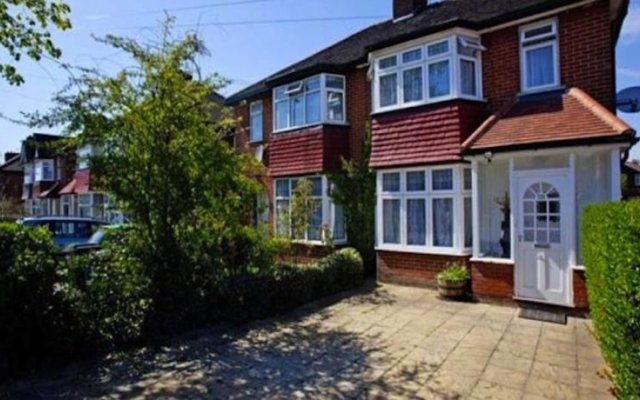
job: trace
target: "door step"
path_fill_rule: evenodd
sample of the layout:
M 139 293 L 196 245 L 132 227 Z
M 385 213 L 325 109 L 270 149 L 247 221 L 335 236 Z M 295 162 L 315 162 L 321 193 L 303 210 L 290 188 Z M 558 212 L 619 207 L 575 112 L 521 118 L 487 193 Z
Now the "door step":
M 521 304 L 519 316 L 521 318 L 566 325 L 568 314 L 566 310 L 561 307 L 557 307 L 546 305 L 526 303 L 528 304 Z

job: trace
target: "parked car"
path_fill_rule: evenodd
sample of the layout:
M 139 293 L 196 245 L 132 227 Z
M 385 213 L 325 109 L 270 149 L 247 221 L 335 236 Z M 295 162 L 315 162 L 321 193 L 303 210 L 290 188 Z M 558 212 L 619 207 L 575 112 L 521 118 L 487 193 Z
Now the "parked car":
M 115 225 L 108 225 L 101 227 L 91 236 L 87 242 L 83 243 L 74 243 L 69 245 L 64 248 L 63 253 L 70 255 L 75 254 L 84 254 L 101 250 L 106 241 L 107 241 L 114 237 L 115 233 L 128 229 L 130 225 L 120 224 Z
M 52 234 L 54 244 L 60 248 L 64 248 L 73 244 L 86 244 L 94 233 L 99 230 L 102 226 L 107 225 L 107 222 L 97 220 L 89 218 L 75 217 L 58 217 L 53 216 L 49 217 L 30 217 L 17 221 L 24 226 L 39 227 L 46 227 Z

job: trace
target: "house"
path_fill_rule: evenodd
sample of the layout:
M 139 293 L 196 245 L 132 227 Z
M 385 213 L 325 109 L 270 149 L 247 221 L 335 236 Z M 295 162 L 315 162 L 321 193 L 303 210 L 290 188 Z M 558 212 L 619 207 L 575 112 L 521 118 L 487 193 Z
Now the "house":
M 310 244 L 320 244 L 322 226 L 329 226 L 334 237 L 346 242 L 341 207 L 330 200 L 327 173 L 340 170 L 340 157 L 360 160 L 360 142 L 367 123 L 371 125 L 372 143 L 370 164 L 377 172 L 376 244 L 378 280 L 415 285 L 433 285 L 436 274 L 450 263 L 463 262 L 470 268 L 473 294 L 479 298 L 515 299 L 578 308 L 587 307 L 579 228 L 581 211 L 587 204 L 621 199 L 620 176 L 624 155 L 635 139 L 635 131 L 615 115 L 615 47 L 629 3 L 624 0 L 459 0 L 455 1 L 393 0 L 393 19 L 369 27 L 236 93 L 227 100 L 242 121 L 235 138 L 236 147 L 253 152 L 268 168 L 262 179 L 267 189 L 268 219 L 277 232 L 288 232 L 279 216 L 288 213 L 292 189 L 298 177 L 311 177 L 317 206 L 310 229 L 298 238 Z
M 0 200 L 8 200 L 15 203 L 21 203 L 23 174 L 22 169 L 19 162 L 21 154 L 13 152 L 6 152 L 4 155 L 4 162 L 0 166 Z
M 640 161 L 636 160 L 632 160 L 627 162 L 623 165 L 622 170 L 623 176 L 625 177 L 623 191 L 623 198 L 628 199 L 640 197 Z

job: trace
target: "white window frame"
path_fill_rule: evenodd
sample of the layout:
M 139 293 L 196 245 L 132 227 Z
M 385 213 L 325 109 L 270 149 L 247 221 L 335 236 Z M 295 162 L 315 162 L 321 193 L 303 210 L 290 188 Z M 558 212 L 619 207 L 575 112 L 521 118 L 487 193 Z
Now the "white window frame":
M 60 206 L 60 215 L 65 216 L 75 216 L 73 205 L 74 196 L 70 194 L 64 194 L 66 195 L 61 195 Z M 69 211 L 66 215 L 64 211 L 66 205 L 67 206 Z
M 273 222 L 273 229 L 277 234 L 277 226 L 280 216 L 278 215 L 277 200 L 289 200 L 289 211 L 291 206 L 291 201 L 293 193 L 292 181 L 305 178 L 309 179 L 314 178 L 321 178 L 321 187 L 322 193 L 321 197 L 312 196 L 317 199 L 321 199 L 322 205 L 322 220 L 321 227 L 328 227 L 332 234 L 335 221 L 335 206 L 329 195 L 330 182 L 326 175 L 311 175 L 307 176 L 280 177 L 273 180 L 273 211 L 274 215 Z M 321 229 L 321 240 L 307 240 L 308 230 L 305 234 L 305 239 L 294 239 L 292 242 L 316 245 L 325 245 L 325 229 Z M 277 195 L 277 183 L 280 181 L 289 181 L 289 197 L 282 197 Z M 347 243 L 346 230 L 345 224 L 345 238 L 332 240 L 334 245 L 341 245 Z
M 376 218 L 376 250 L 434 254 L 461 255 L 470 255 L 472 251 L 472 245 L 465 246 L 464 239 L 465 226 L 464 222 L 464 198 L 471 198 L 472 190 L 464 188 L 464 170 L 470 167 L 465 164 L 452 164 L 427 167 L 418 167 L 378 170 L 376 190 L 377 195 Z M 453 235 L 451 247 L 434 246 L 433 221 L 433 199 L 448 198 L 453 199 Z M 425 245 L 409 245 L 407 232 L 408 224 L 407 218 L 408 212 L 407 201 L 412 199 L 424 199 L 426 208 Z M 400 200 L 400 244 L 384 243 L 383 208 L 383 200 Z M 432 190 L 432 171 L 452 169 L 453 188 L 449 190 Z M 416 171 L 425 172 L 425 191 L 407 191 L 407 173 Z M 396 192 L 384 191 L 382 185 L 384 174 L 400 173 L 400 190 Z
M 486 49 L 481 44 L 479 35 L 472 31 L 456 28 L 456 29 L 419 39 L 397 46 L 371 53 L 372 83 L 372 113 L 385 112 L 421 105 L 437 103 L 454 99 L 483 100 L 482 85 L 482 51 Z M 430 97 L 429 82 L 429 66 L 443 61 L 449 61 L 449 93 L 445 95 Z M 405 101 L 404 88 L 404 72 L 417 67 L 422 67 L 422 99 L 418 100 Z M 381 106 L 380 79 L 389 75 L 397 75 L 397 99 L 396 104 Z M 475 95 L 466 94 L 462 93 L 461 60 L 473 61 L 475 71 Z M 403 54 L 417 49 L 422 49 L 422 60 L 403 63 Z M 429 47 L 444 42 L 448 42 L 448 52 L 429 56 L 428 51 Z M 394 56 L 397 64 L 393 67 L 381 68 L 380 61 Z M 476 56 L 472 57 L 461 53 L 460 46 L 468 47 L 476 52 Z
M 249 139 L 250 143 L 258 143 L 264 141 L 264 108 L 262 100 L 258 100 L 250 103 L 249 108 L 249 122 L 250 126 L 249 133 Z M 253 124 L 253 117 L 256 117 L 259 116 L 261 121 L 260 128 L 259 137 L 256 137 L 256 133 Z M 254 110 L 254 107 L 259 108 L 258 110 Z
M 560 85 L 560 65 L 559 42 L 559 35 L 558 22 L 557 18 L 552 18 L 519 27 L 519 42 L 520 66 L 521 92 L 526 93 L 539 92 L 558 88 Z M 527 83 L 528 81 L 526 55 L 528 51 L 537 49 L 549 46 L 552 46 L 553 61 L 554 81 L 549 84 L 529 87 Z M 530 38 L 525 38 L 526 33 L 533 30 L 547 25 L 551 25 L 551 32 Z M 531 45 L 528 45 L 529 42 L 535 42 L 543 39 L 543 42 Z
M 55 181 L 56 177 L 55 160 L 51 159 L 42 159 L 35 162 L 35 172 L 34 181 L 39 182 L 48 182 Z M 50 177 L 45 177 L 44 170 L 44 165 L 48 165 L 50 169 L 51 175 Z
M 347 109 L 346 105 L 347 101 L 347 83 L 345 75 L 323 73 L 304 78 L 302 80 L 273 88 L 272 93 L 273 104 L 272 117 L 273 133 L 275 134 L 323 124 L 340 125 L 347 125 Z M 277 123 L 277 103 L 287 101 L 290 107 L 291 96 L 286 100 L 280 99 L 276 99 L 276 91 L 285 88 L 285 93 L 288 95 L 293 91 L 286 89 L 299 83 L 300 87 L 298 91 L 302 90 L 305 81 L 318 77 L 320 80 L 320 86 L 319 90 L 320 96 L 320 120 L 316 122 L 306 123 L 306 121 L 300 125 L 291 125 L 291 114 L 289 111 L 289 123 L 286 127 L 278 128 Z M 341 93 L 343 98 L 342 105 L 342 110 L 343 120 L 330 120 L 328 117 L 328 94 L 331 92 Z M 343 89 L 331 88 L 326 86 L 327 77 L 338 77 L 344 82 Z M 303 114 L 306 120 L 306 100 L 303 104 Z M 305 94 L 311 92 L 304 92 Z

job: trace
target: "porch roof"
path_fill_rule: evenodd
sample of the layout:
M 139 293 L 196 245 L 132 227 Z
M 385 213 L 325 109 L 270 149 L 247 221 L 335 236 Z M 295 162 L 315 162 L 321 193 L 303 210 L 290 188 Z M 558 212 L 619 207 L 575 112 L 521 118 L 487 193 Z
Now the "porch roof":
M 74 177 L 65 187 L 61 189 L 59 193 L 60 195 L 71 194 L 84 194 L 90 192 L 90 170 L 79 170 L 74 173 Z
M 468 153 L 477 153 L 490 150 L 524 148 L 584 143 L 615 142 L 631 142 L 634 137 L 634 130 L 626 123 L 596 101 L 581 89 L 574 88 L 529 95 L 519 96 L 485 121 L 462 145 L 462 149 Z

